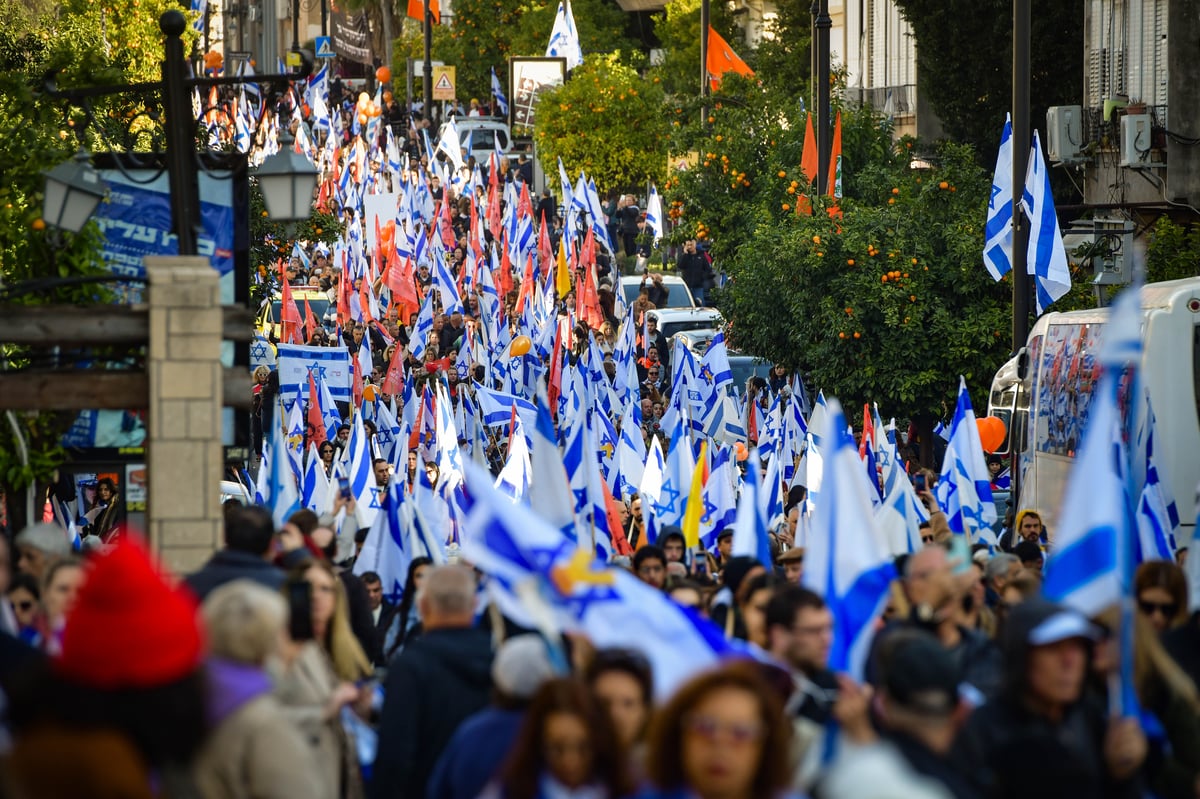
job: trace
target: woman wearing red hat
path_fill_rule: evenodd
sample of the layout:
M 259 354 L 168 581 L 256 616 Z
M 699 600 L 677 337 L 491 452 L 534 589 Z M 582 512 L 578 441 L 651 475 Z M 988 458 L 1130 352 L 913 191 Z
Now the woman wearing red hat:
M 84 797 L 170 797 L 195 795 L 189 764 L 207 734 L 203 669 L 204 637 L 193 597 L 187 589 L 170 586 L 140 541 L 130 537 L 93 560 L 62 632 L 61 651 L 31 676 L 29 686 L 11 695 L 14 744 L 8 770 L 17 795 L 49 799 Z

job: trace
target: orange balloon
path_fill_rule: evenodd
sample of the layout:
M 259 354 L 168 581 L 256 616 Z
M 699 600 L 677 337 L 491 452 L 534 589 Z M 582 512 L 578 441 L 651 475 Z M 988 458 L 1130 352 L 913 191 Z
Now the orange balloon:
M 1006 428 L 1001 418 L 989 417 L 977 418 L 976 422 L 983 450 L 987 453 L 992 453 L 999 449 L 1004 443 L 1006 435 Z
M 390 83 L 392 78 L 390 67 L 382 66 L 376 70 L 376 79 L 381 83 Z
M 370 101 L 370 97 L 368 93 L 364 91 L 359 93 L 357 105 L 361 109 L 366 107 Z
M 368 401 L 374 401 L 376 398 L 376 387 L 372 384 L 367 384 L 363 390 L 363 398 Z
M 531 350 L 532 343 L 529 337 L 524 335 L 514 338 L 510 346 L 510 354 L 514 357 L 524 356 Z
M 373 118 L 380 117 L 382 109 L 378 104 L 372 103 L 369 107 L 368 111 L 368 115 Z
M 366 113 L 360 112 L 357 116 L 358 121 L 360 125 L 364 125 L 368 122 L 368 117 Z
M 736 441 L 734 447 L 736 460 L 739 462 L 745 461 L 749 455 L 745 444 L 740 441 Z

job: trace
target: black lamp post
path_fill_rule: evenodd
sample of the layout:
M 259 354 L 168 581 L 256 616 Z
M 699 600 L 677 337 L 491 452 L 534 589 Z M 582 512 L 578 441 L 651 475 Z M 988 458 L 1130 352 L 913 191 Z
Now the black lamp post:
M 312 70 L 312 56 L 302 52 L 298 71 L 288 74 L 216 77 L 189 77 L 182 38 L 188 22 L 182 12 L 172 8 L 160 16 L 160 29 L 166 38 L 161 82 L 108 87 L 90 87 L 60 90 L 48 79 L 46 88 L 49 94 L 82 104 L 90 112 L 87 99 L 135 91 L 159 91 L 162 101 L 166 139 L 165 159 L 169 181 L 173 231 L 177 237 L 179 255 L 197 255 L 197 239 L 201 227 L 195 121 L 191 104 L 191 90 L 251 83 L 262 83 L 286 87 L 289 81 L 306 79 Z M 64 164 L 48 172 L 44 218 L 51 224 L 67 229 L 80 230 L 104 193 L 102 188 L 88 191 L 89 187 L 104 186 L 98 175 L 87 163 L 88 155 L 81 149 L 72 163 Z M 268 215 L 275 221 L 293 221 L 309 217 L 317 171 L 289 146 L 290 134 L 281 132 L 280 151 L 266 160 L 258 170 L 259 177 L 274 187 L 286 176 L 288 201 L 280 200 L 283 189 L 270 188 L 277 201 L 267 200 Z M 94 198 L 84 214 L 84 203 L 90 196 Z M 295 200 L 302 196 L 307 198 L 307 204 Z M 268 197 L 268 187 L 264 182 L 264 196 Z

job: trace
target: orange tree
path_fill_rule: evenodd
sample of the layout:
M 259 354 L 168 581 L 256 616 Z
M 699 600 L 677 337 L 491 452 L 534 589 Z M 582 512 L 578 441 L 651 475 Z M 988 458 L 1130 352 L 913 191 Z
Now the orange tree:
M 980 408 L 995 370 L 1009 352 L 1009 282 L 994 283 L 982 267 L 982 230 L 991 177 L 977 167 L 971 148 L 946 144 L 922 158 L 922 169 L 913 168 L 913 140 L 892 143 L 889 127 L 869 111 L 843 109 L 843 190 L 839 215 L 829 215 L 827 198 L 812 198 L 814 214 L 796 213 L 805 181 L 800 171 L 804 118 L 785 120 L 770 107 L 755 103 L 751 83 L 727 78 L 704 125 L 679 124 L 672 152 L 685 149 L 699 153 L 698 167 L 670 178 L 669 208 L 678 225 L 675 239 L 693 235 L 708 240 L 716 263 L 730 279 L 716 301 L 730 323 L 730 342 L 744 351 L 803 370 L 812 386 L 836 395 L 849 405 L 876 400 L 884 412 L 929 423 L 952 407 L 957 375 L 964 374 Z
M 594 181 L 600 194 L 623 189 L 643 191 L 650 180 L 661 184 L 666 168 L 666 122 L 663 115 L 664 95 L 658 79 L 643 79 L 633 68 L 621 63 L 617 54 L 605 56 L 589 56 L 564 85 L 546 92 L 539 103 L 535 131 L 539 153 L 549 184 L 557 186 L 557 160 L 560 156 L 573 182 L 582 168 Z

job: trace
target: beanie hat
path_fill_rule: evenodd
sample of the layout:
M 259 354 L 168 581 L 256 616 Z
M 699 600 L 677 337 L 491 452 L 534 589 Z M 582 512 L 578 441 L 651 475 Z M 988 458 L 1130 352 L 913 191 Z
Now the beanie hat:
M 512 698 L 520 700 L 529 700 L 544 682 L 555 677 L 556 672 L 543 638 L 537 634 L 523 634 L 506 640 L 497 650 L 491 669 L 493 683 L 498 690 Z
M 195 599 L 187 588 L 170 586 L 141 541 L 125 536 L 118 545 L 94 558 L 63 632 L 61 651 L 53 666 L 61 676 L 75 683 L 104 690 L 157 687 L 179 680 L 194 671 L 201 663 L 205 643 Z

